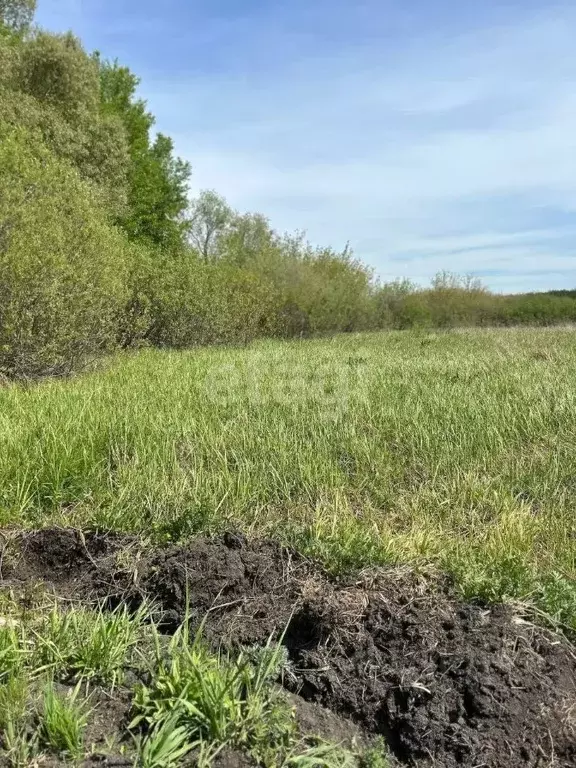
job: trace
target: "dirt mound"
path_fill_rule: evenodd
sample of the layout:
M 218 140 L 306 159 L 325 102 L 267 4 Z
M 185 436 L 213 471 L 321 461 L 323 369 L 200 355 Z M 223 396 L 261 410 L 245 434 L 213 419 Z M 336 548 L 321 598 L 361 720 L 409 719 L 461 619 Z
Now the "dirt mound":
M 198 538 L 186 546 L 146 551 L 136 541 L 63 531 L 43 531 L 12 542 L 3 559 L 3 579 L 10 584 L 41 577 L 61 594 L 106 597 L 113 604 L 125 599 L 135 605 L 148 597 L 157 603 L 168 631 L 188 616 L 194 626 L 205 620 L 205 636 L 214 643 L 241 644 L 263 642 L 275 631 L 287 648 L 291 662 L 283 684 L 304 697 L 358 723 L 367 733 L 384 735 L 397 761 L 409 765 L 506 767 L 553 766 L 566 768 L 576 766 L 576 658 L 569 642 L 515 618 L 509 609 L 461 604 L 447 584 L 419 579 L 408 571 L 380 571 L 348 584 L 335 583 L 309 563 L 271 541 L 257 542 L 232 534 L 215 539 Z
M 239 534 L 226 534 L 218 539 L 199 538 L 187 547 L 171 547 L 157 551 L 141 564 L 131 582 L 127 582 L 125 573 L 100 573 L 101 581 L 95 584 L 100 595 L 108 595 L 113 582 L 116 596 L 122 599 L 127 595 L 138 600 L 142 595 L 151 595 L 162 611 L 162 621 L 167 628 L 176 628 L 187 616 L 197 626 L 206 616 L 206 634 L 209 639 L 231 641 L 244 644 L 259 643 L 275 631 L 288 625 L 293 611 L 299 600 L 303 581 L 308 578 L 309 565 L 274 542 L 266 541 L 250 544 Z
M 107 555 L 111 555 L 120 548 L 124 542 L 123 538 L 95 533 L 84 534 L 80 531 L 71 529 L 50 528 L 28 533 L 21 533 L 10 531 L 0 532 L 0 579 L 15 584 L 28 584 L 40 579 L 63 593 L 74 591 L 76 583 L 81 590 L 85 588 L 87 574 L 98 567 L 97 561 L 102 562 Z
M 305 623 L 307 627 L 325 626 L 325 640 L 307 648 L 293 649 L 292 657 L 299 671 L 300 694 L 357 720 L 369 731 L 383 734 L 396 757 L 402 762 L 448 766 L 496 766 L 576 765 L 576 664 L 568 646 L 531 627 L 517 624 L 509 611 L 500 606 L 488 611 L 472 606 L 459 605 L 445 594 L 419 592 L 407 581 L 385 587 L 380 594 L 372 595 L 358 625 L 344 632 L 340 629 L 336 612 L 327 620 L 325 604 L 319 602 L 305 606 Z

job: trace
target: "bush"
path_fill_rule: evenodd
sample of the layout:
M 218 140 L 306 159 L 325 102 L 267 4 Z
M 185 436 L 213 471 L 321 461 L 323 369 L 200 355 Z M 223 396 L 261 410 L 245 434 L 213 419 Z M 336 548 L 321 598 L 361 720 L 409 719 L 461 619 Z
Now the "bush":
M 276 307 L 273 288 L 260 277 L 244 269 L 224 263 L 207 263 L 190 253 L 178 254 L 141 251 L 131 275 L 131 295 L 127 306 L 125 336 L 133 342 L 139 338 L 157 346 L 184 348 L 203 344 L 244 343 L 271 332 Z
M 77 171 L 66 163 L 54 157 L 36 135 L 23 129 L 14 130 L 0 123 L 0 372 L 11 377 L 31 377 L 69 372 L 79 367 L 87 358 L 114 347 L 119 312 L 126 300 L 126 274 L 130 250 L 124 239 L 108 221 L 102 202 L 95 188 L 81 179 Z
M 274 288 L 276 308 L 273 332 L 283 337 L 356 331 L 373 328 L 375 321 L 375 305 L 370 270 L 352 257 L 347 250 L 339 254 L 329 249 L 313 248 L 299 235 L 280 239 L 267 249 L 266 258 L 253 259 L 253 269 L 263 276 Z
M 0 98 L 2 120 L 12 126 L 38 132 L 42 140 L 57 157 L 68 161 L 77 168 L 83 178 L 93 181 L 106 188 L 106 206 L 118 217 L 126 211 L 129 158 L 127 141 L 124 128 L 119 118 L 114 115 L 103 114 L 100 104 L 100 86 L 97 62 L 85 53 L 78 40 L 71 35 L 54 35 L 38 32 L 17 43 L 13 39 L 0 40 Z
M 212 329 L 212 341 L 219 343 L 247 343 L 254 339 L 271 333 L 274 328 L 278 298 L 272 285 L 264 278 L 244 268 L 231 265 L 217 264 L 210 267 L 208 302 L 209 310 L 209 324 Z
M 576 292 L 566 291 L 543 293 L 508 295 L 492 294 L 476 280 L 444 272 L 435 277 L 430 288 L 421 288 L 407 280 L 400 281 L 378 286 L 374 292 L 374 327 L 401 329 L 419 327 L 439 328 L 510 325 L 551 325 L 576 322 Z
M 544 293 L 540 294 L 528 294 L 504 297 L 503 315 L 506 324 L 526 324 L 543 326 L 564 323 L 571 323 L 576 321 L 576 302 L 573 298 L 566 296 L 557 296 Z

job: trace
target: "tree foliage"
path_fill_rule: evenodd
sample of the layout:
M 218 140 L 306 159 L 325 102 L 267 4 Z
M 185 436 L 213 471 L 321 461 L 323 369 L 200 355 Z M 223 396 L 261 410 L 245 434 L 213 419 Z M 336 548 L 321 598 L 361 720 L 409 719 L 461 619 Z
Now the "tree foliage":
M 36 0 L 0 0 L 0 33 L 3 27 L 8 33 L 15 34 L 22 34 L 30 27 L 36 8 Z
M 110 225 L 97 192 L 72 166 L 57 158 L 32 133 L 0 123 L 0 371 L 6 375 L 24 377 L 66 372 L 73 369 L 87 358 L 115 346 L 117 320 L 126 300 L 127 245 L 120 234 Z
M 202 257 L 206 261 L 216 258 L 220 251 L 220 240 L 231 224 L 234 216 L 233 212 L 222 196 L 212 190 L 205 190 L 200 193 L 199 197 L 191 202 L 188 218 L 188 232 L 190 241 L 193 247 Z
M 162 134 L 151 137 L 154 118 L 148 110 L 145 102 L 136 96 L 139 80 L 129 69 L 116 62 L 102 61 L 98 55 L 93 58 L 99 68 L 101 108 L 105 115 L 119 119 L 124 127 L 129 149 L 130 161 L 128 176 L 128 209 L 119 222 L 132 239 L 144 241 L 152 245 L 170 249 L 183 244 L 184 236 L 184 214 L 188 202 L 187 198 L 188 182 L 191 173 L 189 164 L 175 156 L 172 140 Z
M 84 178 L 95 182 L 105 189 L 109 210 L 117 216 L 125 207 L 127 200 L 128 149 L 123 127 L 117 118 L 101 113 L 99 101 L 99 81 L 97 67 L 83 50 L 79 41 L 71 35 L 50 35 L 41 32 L 31 36 L 15 47 L 0 41 L 0 103 L 2 107 L 2 119 L 14 126 L 24 127 L 37 134 L 56 156 L 73 164 Z
M 99 93 L 98 72 L 94 62 L 85 52 L 79 40 L 71 32 L 61 35 L 50 34 L 40 31 L 31 38 L 22 48 L 18 77 L 19 90 L 32 96 L 42 103 L 54 107 L 72 123 L 80 123 L 97 115 L 99 108 Z

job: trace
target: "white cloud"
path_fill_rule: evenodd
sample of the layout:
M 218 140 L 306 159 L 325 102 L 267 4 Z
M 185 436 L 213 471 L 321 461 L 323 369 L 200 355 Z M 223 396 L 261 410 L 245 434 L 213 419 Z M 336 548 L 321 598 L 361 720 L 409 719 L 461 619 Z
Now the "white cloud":
M 405 254 L 425 252 L 432 255 L 481 250 L 488 248 L 507 248 L 519 244 L 527 244 L 560 240 L 567 237 L 576 238 L 576 227 L 567 227 L 563 229 L 541 229 L 512 232 L 507 233 L 491 231 L 448 237 L 423 238 L 412 241 L 402 241 L 402 252 Z

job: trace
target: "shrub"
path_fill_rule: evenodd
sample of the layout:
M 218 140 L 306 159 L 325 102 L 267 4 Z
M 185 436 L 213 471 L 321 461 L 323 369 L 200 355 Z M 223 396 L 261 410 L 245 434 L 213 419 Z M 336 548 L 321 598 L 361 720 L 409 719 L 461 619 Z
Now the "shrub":
M 81 365 L 86 358 L 114 347 L 119 312 L 126 299 L 125 279 L 129 255 L 127 243 L 109 222 L 96 188 L 81 179 L 77 171 L 66 163 L 54 157 L 34 133 L 0 124 L 0 372 L 11 377 L 29 377 L 70 372 Z
M 212 266 L 210 270 L 208 299 L 210 312 L 208 322 L 212 329 L 212 341 L 219 343 L 246 343 L 261 336 L 270 334 L 274 326 L 278 299 L 273 287 L 266 279 L 244 268 L 224 264 Z
M 225 263 L 207 263 L 190 253 L 179 254 L 150 252 L 140 249 L 131 277 L 131 293 L 126 314 L 127 329 L 124 333 L 131 343 L 139 337 L 155 345 L 182 348 L 204 344 L 225 343 L 246 343 L 255 338 L 271 332 L 276 308 L 276 299 L 272 288 L 263 278 L 244 269 Z

